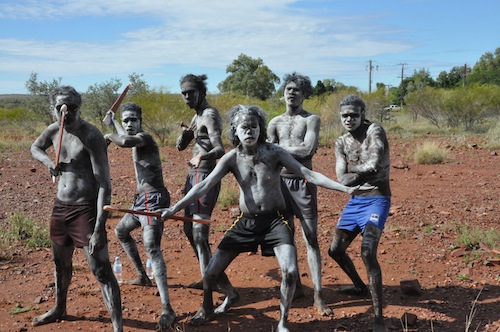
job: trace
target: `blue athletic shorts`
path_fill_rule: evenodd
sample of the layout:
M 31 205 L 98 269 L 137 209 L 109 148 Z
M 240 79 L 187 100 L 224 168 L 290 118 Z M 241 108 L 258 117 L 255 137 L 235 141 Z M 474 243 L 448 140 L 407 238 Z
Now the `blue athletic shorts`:
M 348 202 L 341 215 L 336 227 L 340 229 L 351 231 L 359 231 L 364 232 L 366 225 L 371 224 L 383 230 L 388 216 L 391 203 L 391 198 L 387 196 L 353 196 Z

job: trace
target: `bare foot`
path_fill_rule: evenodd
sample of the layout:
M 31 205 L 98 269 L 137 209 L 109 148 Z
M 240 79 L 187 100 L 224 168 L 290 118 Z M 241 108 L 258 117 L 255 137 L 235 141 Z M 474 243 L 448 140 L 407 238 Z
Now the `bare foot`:
M 34 326 L 38 326 L 54 322 L 58 320 L 62 320 L 66 317 L 66 313 L 65 311 L 61 312 L 57 312 L 59 311 L 55 307 L 50 310 L 44 314 L 36 317 L 33 319 L 32 324 Z
M 320 295 L 315 294 L 314 299 L 314 305 L 316 308 L 319 314 L 323 316 L 333 316 L 333 309 L 326 305 L 325 301 L 323 299 Z
M 189 324 L 196 326 L 204 325 L 211 321 L 214 316 L 214 314 L 213 313 L 209 314 L 207 314 L 203 308 L 200 308 L 196 314 L 189 320 Z
M 170 310 L 166 313 L 162 314 L 156 328 L 156 331 L 166 331 L 170 328 L 177 318 L 177 316 L 175 312 L 170 308 Z
M 196 282 L 194 282 L 192 283 L 187 286 L 187 288 L 203 290 L 203 280 L 200 281 Z
M 225 298 L 223 303 L 215 309 L 215 314 L 217 314 L 226 313 L 231 306 L 232 306 L 239 301 L 240 298 L 239 293 L 235 292 L 235 294 L 228 296 Z
M 126 283 L 130 285 L 148 286 L 152 286 L 152 282 L 149 278 L 148 276 L 144 275 L 142 276 L 140 276 L 135 279 L 127 281 Z
M 352 286 L 347 286 L 339 287 L 336 291 L 337 293 L 347 295 L 361 296 L 365 296 L 369 295 L 369 291 L 367 287 L 366 286 L 361 288 L 351 285 Z

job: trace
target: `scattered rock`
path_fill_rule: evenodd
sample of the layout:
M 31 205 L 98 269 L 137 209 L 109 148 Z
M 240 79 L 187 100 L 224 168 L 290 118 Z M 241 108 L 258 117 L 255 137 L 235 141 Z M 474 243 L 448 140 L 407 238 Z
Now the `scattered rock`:
M 408 313 L 404 313 L 400 318 L 402 323 L 405 328 L 413 328 L 417 326 L 417 316 L 414 314 Z
M 421 286 L 418 280 L 416 279 L 407 279 L 405 280 L 401 280 L 400 283 L 400 287 L 403 294 L 410 295 L 420 295 L 422 291 Z

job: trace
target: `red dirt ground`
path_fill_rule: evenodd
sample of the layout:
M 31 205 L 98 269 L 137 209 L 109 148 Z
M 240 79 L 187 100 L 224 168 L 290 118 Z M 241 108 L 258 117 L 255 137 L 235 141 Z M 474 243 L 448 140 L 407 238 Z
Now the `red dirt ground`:
M 463 256 L 465 248 L 453 249 L 460 224 L 500 231 L 498 224 L 500 212 L 500 157 L 493 151 L 479 148 L 483 144 L 478 137 L 468 137 L 462 140 L 440 139 L 450 152 L 450 161 L 439 165 L 417 165 L 412 158 L 417 141 L 390 137 L 393 167 L 391 171 L 393 196 L 392 211 L 379 247 L 379 259 L 383 272 L 385 315 L 389 331 L 403 331 L 401 316 L 406 313 L 417 315 L 417 324 L 408 327 L 407 331 L 466 332 L 465 322 L 475 298 L 480 294 L 470 331 L 500 331 L 500 276 L 499 253 L 483 245 L 468 264 Z M 245 331 L 274 332 L 279 315 L 279 296 L 280 274 L 275 258 L 242 254 L 228 267 L 227 274 L 241 295 L 241 302 L 226 314 L 218 317 L 207 326 L 192 327 L 186 323 L 200 306 L 203 291 L 187 289 L 186 285 L 200 278 L 198 264 L 179 223 L 173 221 L 166 224 L 162 246 L 167 264 L 171 304 L 180 317 L 172 331 L 204 332 Z M 11 260 L 0 261 L 0 331 L 111 331 L 109 316 L 103 304 L 97 282 L 89 272 L 82 251 L 76 251 L 74 258 L 74 276 L 69 293 L 68 320 L 35 328 L 30 323 L 33 317 L 46 311 L 54 305 L 53 268 L 50 249 L 29 249 L 15 247 L 10 250 Z M 307 264 L 306 251 L 302 238 L 297 238 L 300 272 L 307 296 L 294 301 L 289 318 L 291 331 L 370 331 L 373 314 L 370 300 L 335 294 L 335 288 L 348 284 L 349 280 L 327 253 L 338 216 L 348 199 L 347 195 L 319 188 L 319 238 L 323 262 L 323 283 L 325 300 L 334 310 L 334 317 L 320 317 L 312 305 L 312 284 Z M 30 215 L 41 222 L 48 222 L 56 188 L 44 166 L 32 159 L 28 151 L 14 152 L 0 152 L 0 229 L 4 229 L 11 212 L 18 211 Z M 160 311 L 160 300 L 155 288 L 121 285 L 125 331 L 153 331 Z M 133 198 L 135 183 L 130 152 L 111 146 L 109 151 L 113 188 L 112 204 L 128 208 Z M 163 147 L 162 152 L 165 179 L 174 203 L 180 198 L 190 152 L 178 152 L 172 147 Z M 218 205 L 212 217 L 215 223 L 211 228 L 211 242 L 214 249 L 237 211 L 236 207 L 224 209 Z M 119 255 L 123 259 L 125 279 L 132 278 L 133 269 L 118 243 L 113 230 L 121 215 L 115 214 L 107 222 L 110 258 Z M 314 159 L 315 169 L 334 178 L 334 158 L 331 148 L 320 148 Z M 422 287 L 421 295 L 405 295 L 400 288 L 400 280 L 417 279 Z M 360 255 L 360 242 L 358 238 L 348 250 L 364 280 L 366 274 Z M 15 316 L 10 312 L 16 307 L 34 308 Z M 223 188 L 235 185 L 232 176 L 223 181 Z M 140 231 L 135 233 L 144 258 Z M 216 293 L 214 298 L 220 303 L 222 294 Z

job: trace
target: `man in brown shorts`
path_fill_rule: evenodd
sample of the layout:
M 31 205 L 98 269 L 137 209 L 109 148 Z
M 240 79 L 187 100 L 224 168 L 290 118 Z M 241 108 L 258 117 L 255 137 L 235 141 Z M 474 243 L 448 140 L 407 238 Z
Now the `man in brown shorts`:
M 54 205 L 50 225 L 50 230 L 53 258 L 55 265 L 55 277 L 56 293 L 55 306 L 46 313 L 34 318 L 32 325 L 38 326 L 66 318 L 66 309 L 67 295 L 72 276 L 72 258 L 75 247 L 82 248 L 92 271 L 99 283 L 104 302 L 109 312 L 114 332 L 123 332 L 120 289 L 110 264 L 107 244 L 106 223 L 108 214 L 103 210 L 103 206 L 110 203 L 111 193 L 111 185 L 106 143 L 102 134 L 97 128 L 80 117 L 81 96 L 73 87 L 61 86 L 53 91 L 50 96 L 51 107 L 58 121 L 47 127 L 31 146 L 31 152 L 34 158 L 44 164 L 53 176 L 59 176 L 57 195 Z M 60 162 L 56 165 L 45 151 L 51 146 L 58 147 L 60 144 Z M 62 139 L 58 144 L 59 133 L 62 117 L 64 115 L 64 129 Z M 68 112 L 64 112 L 64 104 Z

